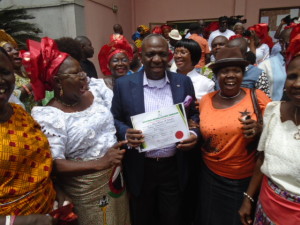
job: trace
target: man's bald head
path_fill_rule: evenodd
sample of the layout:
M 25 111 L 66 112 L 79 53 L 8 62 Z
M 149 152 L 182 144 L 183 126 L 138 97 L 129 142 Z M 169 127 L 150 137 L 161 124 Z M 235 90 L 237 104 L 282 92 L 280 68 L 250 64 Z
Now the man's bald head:
M 237 39 L 230 40 L 227 44 L 226 46 L 230 48 L 235 47 L 239 47 L 244 57 L 247 51 L 248 45 L 247 41 L 243 38 L 235 38 Z

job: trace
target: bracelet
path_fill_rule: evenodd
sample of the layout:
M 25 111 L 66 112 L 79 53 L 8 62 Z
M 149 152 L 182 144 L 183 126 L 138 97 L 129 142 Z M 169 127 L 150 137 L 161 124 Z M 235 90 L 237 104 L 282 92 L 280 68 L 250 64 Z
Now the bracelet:
M 14 220 L 15 222 L 16 216 L 14 214 L 12 217 L 11 215 L 11 220 L 10 225 L 14 225 Z
M 6 216 L 5 225 L 10 225 L 11 223 L 11 216 L 9 215 Z
M 243 195 L 249 199 L 252 203 L 254 203 L 254 199 L 249 195 L 245 192 L 243 192 Z
M 28 88 L 26 85 L 22 85 L 23 89 L 24 88 L 28 95 L 31 95 L 32 93 Z

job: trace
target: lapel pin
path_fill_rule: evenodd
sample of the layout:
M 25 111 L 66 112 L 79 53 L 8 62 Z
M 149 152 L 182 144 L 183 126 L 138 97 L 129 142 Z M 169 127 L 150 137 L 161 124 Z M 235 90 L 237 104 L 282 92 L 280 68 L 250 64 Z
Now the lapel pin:
M 177 87 L 180 87 L 179 83 L 178 85 L 177 83 Z

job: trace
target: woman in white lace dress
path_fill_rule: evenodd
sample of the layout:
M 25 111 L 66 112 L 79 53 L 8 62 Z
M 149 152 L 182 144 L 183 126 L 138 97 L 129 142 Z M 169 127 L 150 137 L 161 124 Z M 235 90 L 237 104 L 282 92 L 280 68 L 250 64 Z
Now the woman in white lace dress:
M 32 112 L 33 117 L 38 121 L 49 140 L 54 161 L 54 169 L 57 175 L 57 180 L 73 201 L 80 225 L 124 225 L 129 224 L 128 206 L 125 191 L 122 187 L 123 179 L 112 177 L 114 167 L 120 165 L 125 150 L 120 150 L 121 146 L 127 142 L 116 143 L 115 129 L 110 107 L 113 92 L 107 88 L 102 79 L 91 79 L 90 83 L 82 70 L 79 63 L 73 58 L 58 51 L 55 42 L 48 38 L 43 38 L 40 46 L 33 42 L 29 43 L 31 68 L 31 76 L 34 88 L 38 89 L 41 96 L 43 91 L 54 89 L 54 98 L 45 107 L 35 107 Z M 47 64 L 37 68 L 33 67 L 40 59 Z M 45 87 L 41 89 L 41 82 Z

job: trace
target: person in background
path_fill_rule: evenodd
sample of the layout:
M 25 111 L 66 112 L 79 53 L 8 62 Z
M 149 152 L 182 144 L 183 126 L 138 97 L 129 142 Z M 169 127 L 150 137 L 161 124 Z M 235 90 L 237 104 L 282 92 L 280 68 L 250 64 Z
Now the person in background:
M 0 47 L 3 47 L 10 57 L 13 64 L 14 69 L 15 81 L 15 89 L 13 93 L 13 95 L 21 101 L 25 107 L 26 111 L 30 113 L 33 106 L 37 105 L 39 103 L 34 100 L 34 93 L 32 89 L 28 75 L 24 69 L 22 63 L 22 56 L 19 51 L 18 48 L 17 44 L 13 38 L 3 30 L 0 30 Z
M 142 42 L 145 37 L 150 34 L 150 28 L 146 25 L 141 25 L 137 27 L 137 31 L 132 35 L 132 39 L 136 45 L 138 49 L 140 49 L 142 45 Z
M 199 61 L 195 67 L 198 72 L 201 73 L 201 69 L 209 59 L 210 57 L 210 52 L 207 40 L 200 36 L 201 32 L 202 32 L 201 29 L 202 29 L 200 24 L 198 23 L 192 23 L 189 28 L 191 36 L 188 38 L 197 42 L 199 45 L 201 49 L 201 57 Z
M 114 33 L 112 34 L 110 38 L 110 42 L 116 40 L 122 39 L 123 37 L 122 38 L 123 34 L 123 29 L 121 25 L 119 24 L 114 24 L 113 29 Z
M 78 225 L 98 225 L 102 224 L 119 225 L 129 225 L 127 196 L 124 186 L 116 188 L 115 184 L 116 173 L 120 172 L 119 167 L 125 151 L 120 147 L 127 142 L 116 143 L 115 128 L 110 110 L 112 93 L 105 85 L 102 79 L 88 78 L 81 68 L 79 62 L 67 54 L 59 51 L 54 40 L 44 37 L 40 43 L 30 40 L 28 46 L 30 53 L 27 69 L 31 71 L 32 84 L 36 94 L 36 98 L 40 99 L 44 97 L 46 89 L 53 89 L 54 97 L 46 106 L 33 108 L 32 115 L 37 122 L 43 127 L 43 131 L 50 143 L 54 169 L 57 177 L 57 181 L 72 200 L 78 219 Z M 38 61 L 44 61 L 43 67 L 36 67 Z
M 224 36 L 218 36 L 214 38 L 211 45 L 211 56 L 215 58 L 218 51 L 222 48 L 226 47 L 227 42 L 228 44 L 228 39 Z M 202 74 L 210 79 L 214 79 L 214 75 L 212 70 L 208 67 L 214 62 L 211 62 L 207 64 L 202 68 Z
M 214 82 L 206 77 L 198 73 L 195 68 L 195 64 L 198 63 L 201 56 L 201 49 L 198 43 L 191 39 L 183 39 L 176 44 L 174 54 L 174 59 L 177 69 L 171 72 L 176 72 L 187 76 L 191 78 L 194 87 L 195 93 L 197 100 L 199 100 L 206 94 L 214 91 Z
M 257 68 L 257 67 L 250 64 L 245 69 L 245 71 L 242 82 L 241 87 L 252 88 L 254 88 L 262 90 L 267 95 L 270 97 L 270 87 L 267 75 L 266 74 L 262 69 Z M 248 44 L 246 40 L 243 38 L 236 38 L 238 39 L 231 40 L 228 42 L 226 46 L 230 48 L 235 47 L 239 47 L 244 58 L 246 61 L 246 56 Z
M 245 29 L 242 23 L 239 22 L 237 23 L 233 26 L 233 30 L 236 35 L 241 35 L 242 37 L 244 30 L 245 32 Z
M 120 41 L 115 41 L 102 47 L 98 55 L 99 64 L 102 72 L 105 76 L 104 81 L 108 88 L 113 89 L 116 79 L 128 74 L 130 67 L 130 63 L 133 57 L 133 50 L 132 48 L 128 42 L 124 40 L 118 40 Z
M 208 46 L 212 48 L 212 41 L 213 41 L 215 37 L 220 36 L 224 36 L 228 39 L 235 34 L 234 32 L 228 29 L 228 17 L 226 16 L 224 16 L 219 18 L 219 26 L 218 30 L 213 31 L 209 36 L 208 43 L 210 45 Z
M 198 202 L 199 203 L 195 225 L 218 225 L 222 224 L 239 225 L 240 221 L 238 210 L 243 200 L 243 192 L 245 192 L 248 186 L 255 167 L 256 159 L 256 144 L 261 133 L 261 122 L 259 122 L 259 116 L 255 114 L 254 106 L 252 101 L 250 89 L 242 88 L 241 85 L 245 69 L 248 63 L 244 58 L 239 48 L 232 48 L 224 47 L 217 52 L 216 57 L 216 62 L 210 66 L 217 78 L 221 90 L 207 94 L 201 99 L 199 104 L 200 122 L 200 129 L 203 139 L 203 143 L 201 148 L 203 161 L 201 170 L 198 175 L 200 180 L 200 196 Z M 258 106 L 263 113 L 266 106 L 270 99 L 260 90 L 256 90 Z
M 161 26 L 162 34 L 163 38 L 164 37 L 168 42 L 170 38 L 169 35 L 169 34 L 173 28 L 170 26 L 166 24 L 165 24 Z
M 139 51 L 135 44 L 134 43 L 130 43 L 130 47 L 131 46 L 133 51 L 133 55 L 132 59 L 130 63 L 130 69 L 127 74 L 128 75 L 133 74 L 133 73 L 141 71 L 143 68 L 143 66 L 140 59 L 139 55 Z
M 53 164 L 50 148 L 47 138 L 43 133 L 39 125 L 21 106 L 13 103 L 8 103 L 8 100 L 14 90 L 15 81 L 14 70 L 14 66 L 6 51 L 0 46 L 0 135 L 1 139 L 0 146 L 0 185 L 1 189 L 0 196 L 0 224 L 29 225 L 50 225 L 55 224 L 54 219 L 50 216 L 45 216 L 53 210 L 53 206 L 56 195 L 50 176 Z
M 300 127 L 300 31 L 300 27 L 297 33 L 293 38 L 291 34 L 290 46 L 287 51 L 287 76 L 285 86 L 289 101 L 274 101 L 268 104 L 264 116 L 264 125 L 263 130 L 258 147 L 259 155 L 254 175 L 246 192 L 244 200 L 239 212 L 241 217 L 241 221 L 244 225 L 277 224 L 292 225 L 299 224 L 300 218 Z M 255 207 L 253 200 L 260 190 L 258 204 L 257 202 L 254 223 L 252 216 L 252 211 Z
M 286 79 L 286 72 L 285 55 L 287 47 L 289 43 L 290 36 L 292 29 L 290 28 L 291 29 L 287 29 L 283 30 L 279 38 L 279 42 L 281 46 L 281 54 L 278 54 L 264 61 L 258 65 L 258 68 L 262 69 L 266 74 L 268 78 L 270 85 L 270 91 L 272 100 L 277 101 L 281 100 L 284 90 L 284 86 Z
M 94 56 L 94 49 L 90 40 L 85 36 L 78 36 L 74 39 L 80 43 L 82 52 L 82 56 L 81 60 L 79 60 L 81 67 L 82 68 L 84 72 L 86 72 L 88 77 L 93 78 L 98 78 L 97 72 L 93 62 L 92 62 L 88 59 L 91 58 Z
M 199 34 L 201 37 L 205 37 L 203 35 L 205 27 L 205 21 L 201 19 L 198 21 L 201 27 L 201 33 Z M 188 29 L 186 30 L 189 32 L 186 33 L 185 38 L 188 39 L 191 35 Z
M 176 64 L 174 62 L 174 53 L 175 47 L 178 42 L 179 41 L 183 38 L 182 37 L 177 29 L 173 29 L 169 34 L 169 40 L 168 44 L 169 46 L 169 50 L 171 53 L 173 57 L 172 58 L 169 62 L 170 71 L 175 71 L 176 69 Z
M 249 45 L 250 51 L 252 51 L 256 56 L 256 64 L 258 64 L 269 58 L 270 54 L 270 46 L 274 47 L 271 44 L 269 47 L 268 39 L 269 35 L 268 34 L 268 25 L 266 24 L 257 24 L 248 28 L 249 31 L 250 29 L 251 35 L 249 38 L 250 40 Z

